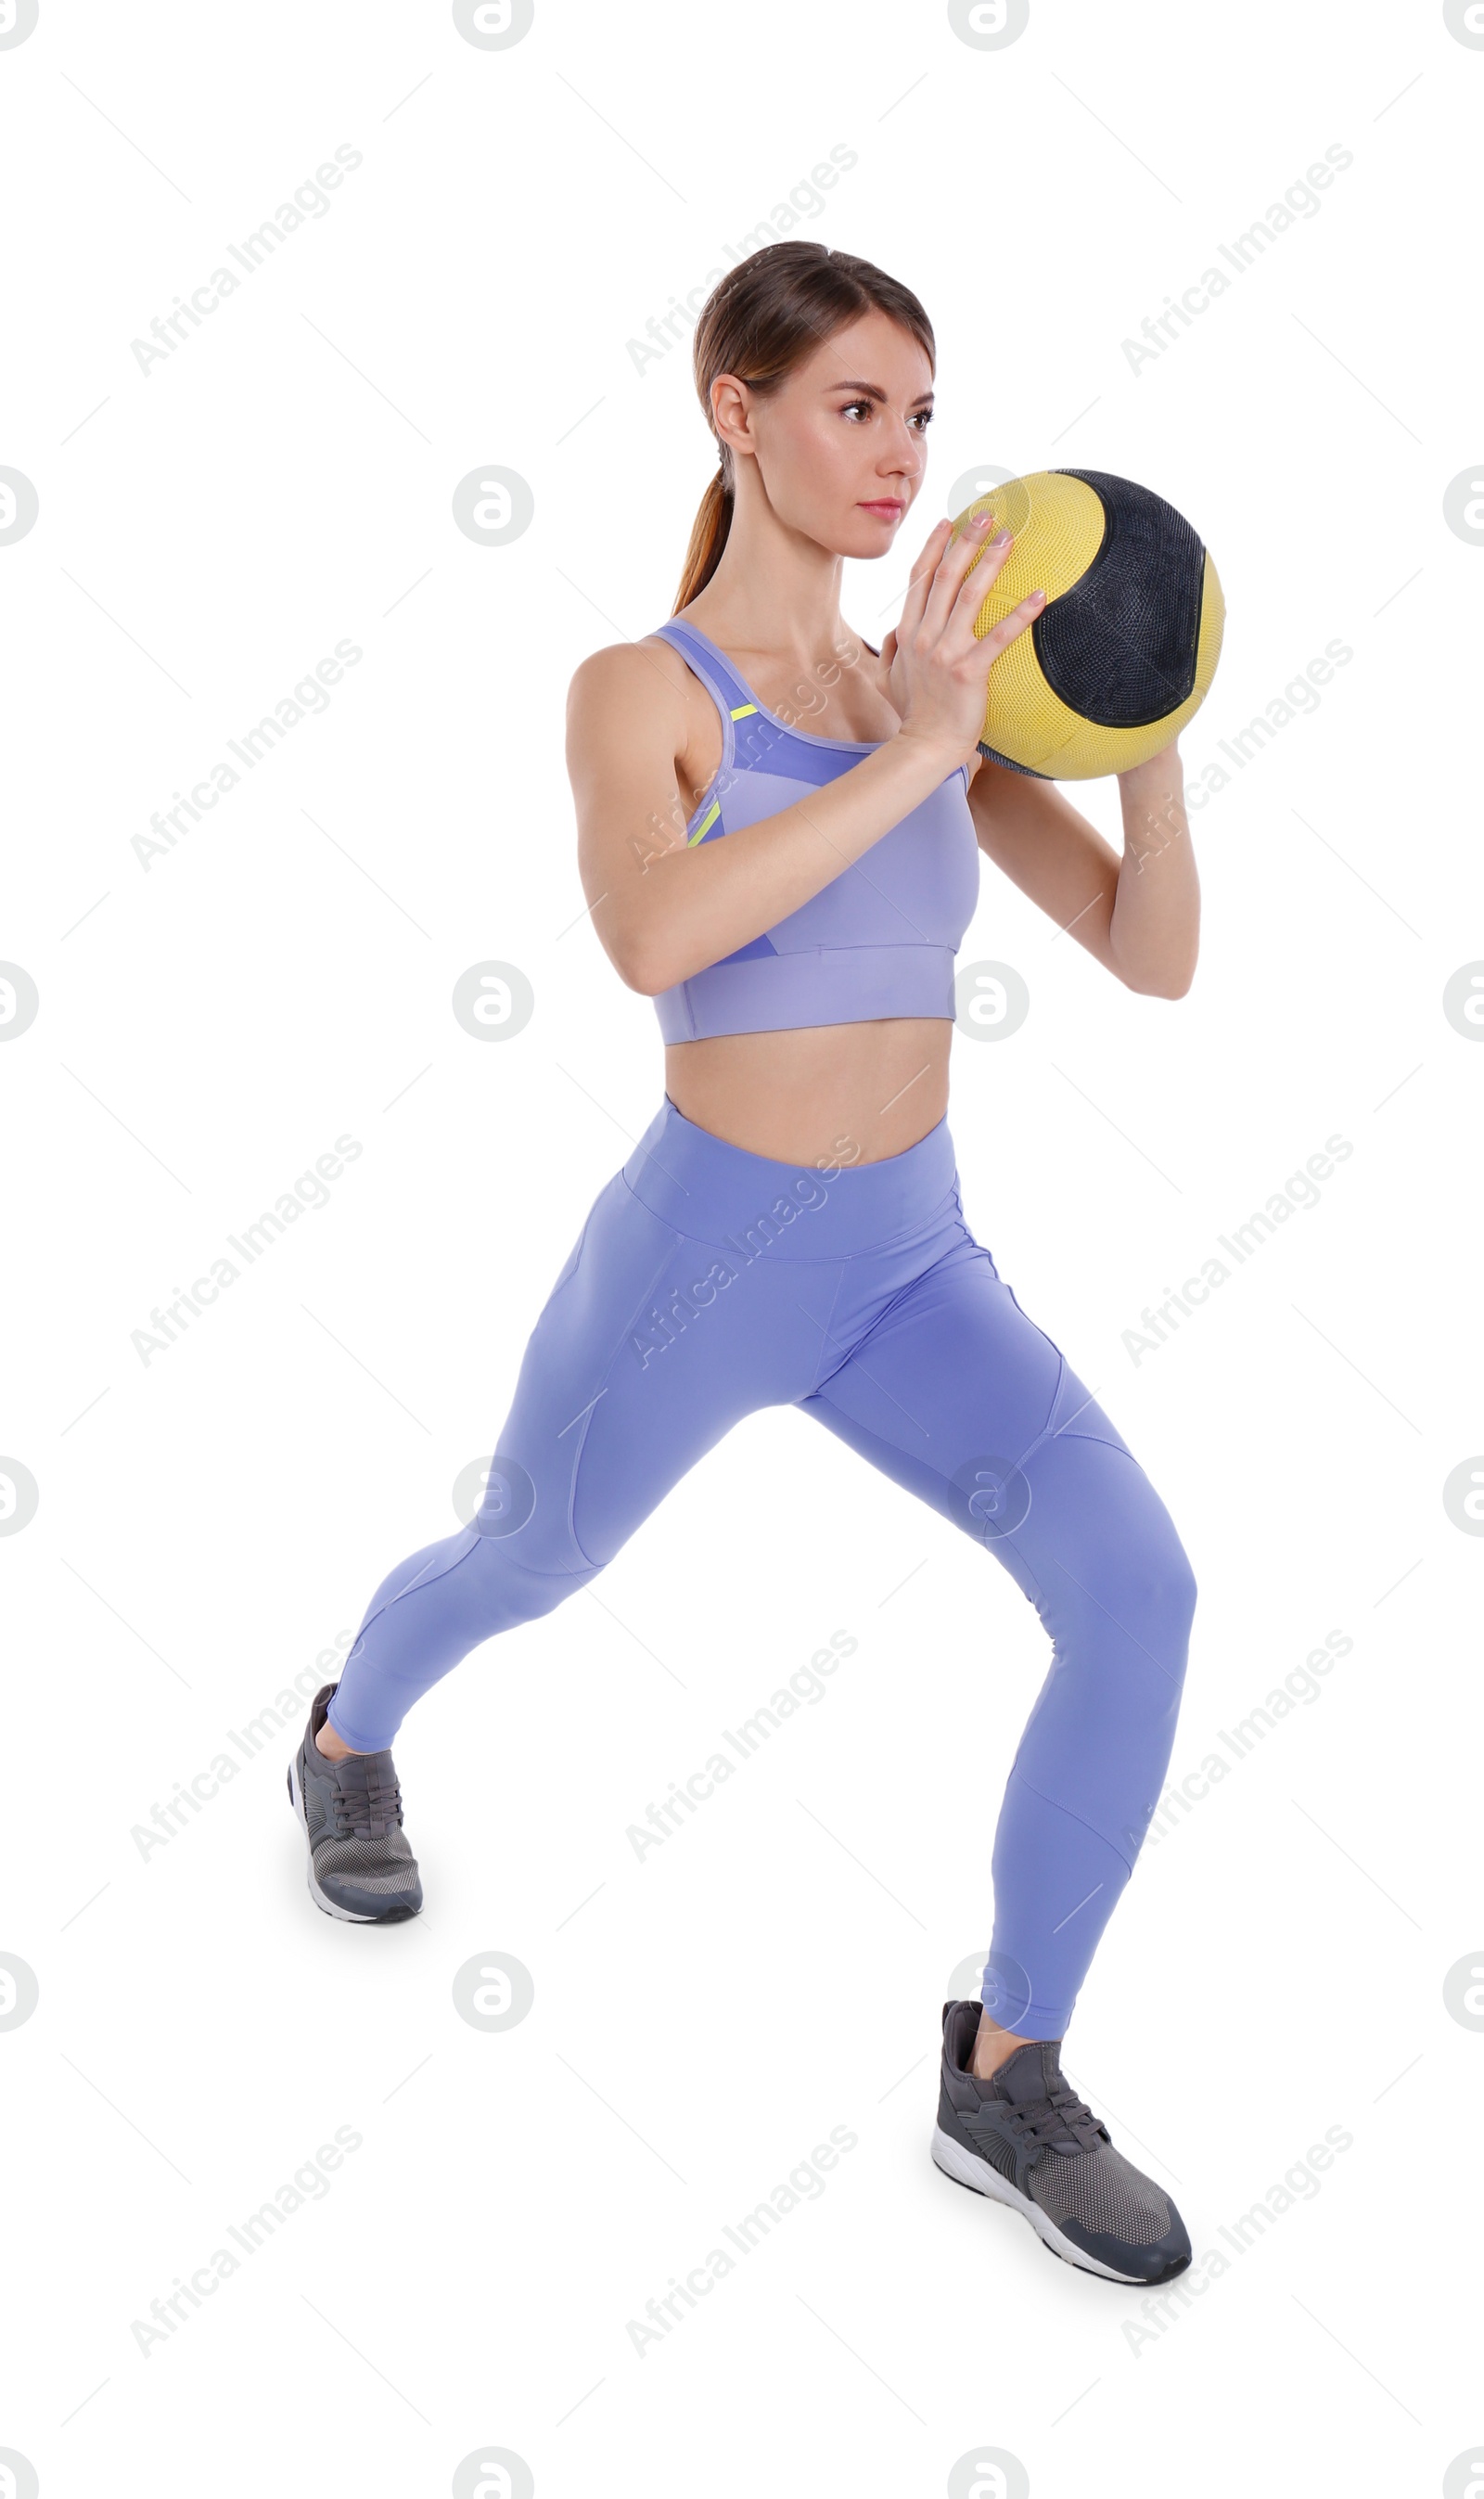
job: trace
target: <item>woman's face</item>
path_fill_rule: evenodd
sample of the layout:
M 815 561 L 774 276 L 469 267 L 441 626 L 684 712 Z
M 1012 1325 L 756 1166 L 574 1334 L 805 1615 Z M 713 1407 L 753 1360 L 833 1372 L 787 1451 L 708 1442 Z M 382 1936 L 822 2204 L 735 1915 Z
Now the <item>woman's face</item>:
M 917 340 L 875 308 L 829 337 L 765 399 L 728 377 L 716 387 L 712 405 L 721 429 L 733 438 L 733 468 L 740 496 L 749 454 L 735 446 L 737 436 L 756 453 L 757 476 L 779 519 L 836 554 L 867 559 L 888 552 L 922 484 L 932 398 L 932 366 Z

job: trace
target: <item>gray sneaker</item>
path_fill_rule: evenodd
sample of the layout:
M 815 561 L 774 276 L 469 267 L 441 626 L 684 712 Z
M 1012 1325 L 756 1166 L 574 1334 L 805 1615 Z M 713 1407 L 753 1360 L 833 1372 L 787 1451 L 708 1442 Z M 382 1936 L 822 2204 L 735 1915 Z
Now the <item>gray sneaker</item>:
M 287 1772 L 289 1797 L 307 1842 L 307 1887 L 318 1905 L 333 1917 L 359 1923 L 402 1921 L 418 1914 L 423 1904 L 418 1866 L 403 1831 L 401 1796 L 390 1748 L 332 1763 L 314 1743 L 337 1685 L 329 1682 L 315 1695 L 304 1737 Z
M 946 2002 L 939 2117 L 932 2143 L 932 2158 L 949 2176 L 1021 2212 L 1051 2251 L 1079 2267 L 1121 2283 L 1158 2284 L 1184 2272 L 1191 2260 L 1191 2244 L 1178 2212 L 1163 2191 L 1113 2149 L 1108 2128 L 1073 2092 L 1060 2071 L 1058 2041 L 1032 2041 L 1017 2049 L 986 2082 L 969 2072 L 982 2008 L 977 1999 Z

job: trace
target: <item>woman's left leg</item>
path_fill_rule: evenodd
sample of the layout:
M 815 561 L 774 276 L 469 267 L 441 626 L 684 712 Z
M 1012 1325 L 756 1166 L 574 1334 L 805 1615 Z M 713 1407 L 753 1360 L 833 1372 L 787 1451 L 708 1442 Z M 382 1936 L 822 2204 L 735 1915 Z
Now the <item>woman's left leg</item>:
M 1033 1603 L 1053 1644 L 1052 1661 L 1011 1768 L 992 1853 L 995 1921 L 982 2001 L 999 2028 L 1039 2041 L 1061 2039 L 1098 1941 L 1128 1879 L 1162 1788 L 1174 1739 L 1196 1592 L 1193 1573 L 1164 1503 L 1115 1429 L 1045 1332 L 1024 1314 L 986 1250 L 956 1225 L 957 1238 L 823 1375 L 799 1407 L 988 1548 Z

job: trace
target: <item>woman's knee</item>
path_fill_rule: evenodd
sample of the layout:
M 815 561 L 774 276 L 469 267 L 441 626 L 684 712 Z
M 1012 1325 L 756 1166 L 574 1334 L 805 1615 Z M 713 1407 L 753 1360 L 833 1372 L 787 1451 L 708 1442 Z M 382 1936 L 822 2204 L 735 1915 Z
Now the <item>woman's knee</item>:
M 1183 1682 L 1198 1591 L 1192 1564 L 1167 1514 L 1161 1511 L 1120 1556 L 1115 1581 L 1110 1591 L 1112 1608 L 1124 1628 L 1158 1661 L 1178 1685 Z
M 1193 1567 L 1170 1516 L 1156 1498 L 1142 1508 L 1119 1542 L 1117 1577 L 1143 1611 L 1188 1629 L 1194 1612 L 1197 1591 Z
M 1198 1590 L 1191 1561 L 1167 1513 L 1162 1510 L 1158 1517 L 1150 1520 L 1133 1557 L 1142 1603 L 1155 1618 L 1187 1635 L 1194 1615 Z
M 1192 1564 L 1162 1503 L 1151 1493 L 1134 1505 L 1125 1502 L 1094 1522 L 1083 1519 L 1083 1533 L 1057 1545 L 1055 1615 L 1066 1623 L 1080 1626 L 1080 1634 L 1094 1651 L 1102 1650 L 1112 1628 L 1157 1661 L 1178 1683 L 1183 1678 L 1198 1590 Z

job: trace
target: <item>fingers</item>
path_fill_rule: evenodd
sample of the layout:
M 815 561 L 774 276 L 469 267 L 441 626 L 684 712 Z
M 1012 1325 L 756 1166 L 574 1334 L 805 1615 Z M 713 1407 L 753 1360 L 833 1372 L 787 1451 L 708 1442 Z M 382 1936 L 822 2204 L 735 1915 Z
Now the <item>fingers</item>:
M 1047 596 L 1042 589 L 1030 594 L 979 639 L 978 647 L 987 668 L 1012 640 L 1032 624 L 1045 607 Z
M 911 575 L 896 633 L 904 639 L 923 622 L 939 638 L 961 619 L 972 635 L 973 619 L 1011 551 L 1013 538 L 1008 529 L 986 536 L 996 527 L 993 511 L 978 514 L 950 545 L 946 536 L 953 524 L 943 520 L 933 530 Z M 1035 593 L 992 630 L 993 647 L 986 656 L 986 664 L 1040 612 L 1045 593 Z
M 974 580 L 973 600 L 976 609 L 1010 552 L 1012 540 L 1008 531 L 1003 532 L 1004 544 L 993 542 L 998 526 L 992 510 L 977 515 L 942 556 L 924 606 L 925 621 L 941 634 L 947 629 L 972 568 Z
M 946 520 L 936 525 L 914 567 L 904 598 L 901 617 L 896 631 L 902 635 L 916 627 L 920 618 L 925 600 L 946 541 L 943 534 L 952 526 Z

